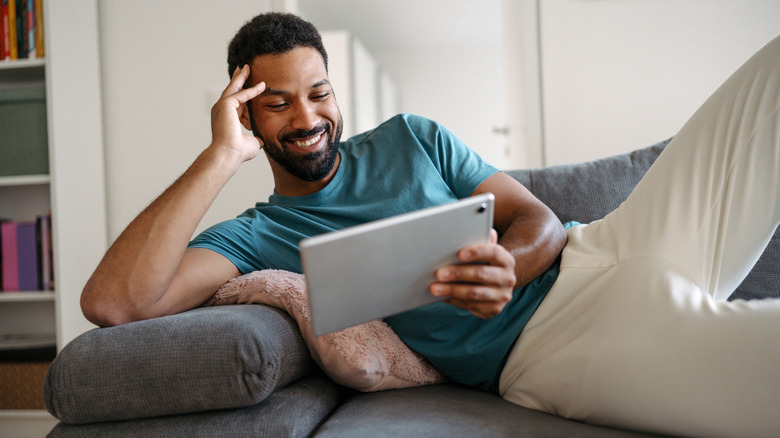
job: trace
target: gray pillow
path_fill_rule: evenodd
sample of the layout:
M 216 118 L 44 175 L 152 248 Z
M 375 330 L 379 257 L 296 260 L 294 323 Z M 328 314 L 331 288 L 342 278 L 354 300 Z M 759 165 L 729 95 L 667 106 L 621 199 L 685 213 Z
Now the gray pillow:
M 561 222 L 575 221 L 586 223 L 602 218 L 615 209 L 625 200 L 670 140 L 658 144 L 628 153 L 583 163 L 534 169 L 507 171 L 506 173 L 518 180 L 557 215 Z
M 50 367 L 45 380 L 44 397 L 48 411 L 63 422 L 74 424 L 140 418 L 249 406 L 259 403 L 277 389 L 306 375 L 315 367 L 303 342 L 295 322 L 283 312 L 260 304 L 201 308 L 180 314 L 113 327 L 92 330 L 75 339 L 62 350 Z

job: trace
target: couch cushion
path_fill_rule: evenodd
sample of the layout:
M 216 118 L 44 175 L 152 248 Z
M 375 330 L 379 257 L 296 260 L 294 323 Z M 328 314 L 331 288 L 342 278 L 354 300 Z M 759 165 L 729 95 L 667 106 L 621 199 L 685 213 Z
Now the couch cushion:
M 162 437 L 170 438 L 215 437 L 307 437 L 320 425 L 335 408 L 338 400 L 338 391 L 333 383 L 319 372 L 316 372 L 275 392 L 258 404 L 249 407 L 227 410 L 122 421 L 116 421 L 83 425 L 71 425 L 60 423 L 47 435 L 51 438 L 78 438 L 109 437 L 113 438 Z
M 666 140 L 655 145 L 632 152 L 584 163 L 535 169 L 506 171 L 506 173 L 518 180 L 538 198 L 552 209 L 562 222 L 575 221 L 586 223 L 602 218 L 620 205 L 624 201 L 670 140 Z M 731 297 L 731 299 L 748 299 L 780 297 L 780 249 L 780 227 L 774 235 L 765 251 L 750 273 Z
M 410 437 L 537 437 L 541 436 L 578 437 L 594 436 L 603 437 L 631 437 L 650 436 L 645 434 L 589 425 L 567 420 L 545 413 L 524 408 L 506 401 L 496 395 L 451 384 L 441 384 L 429 386 L 356 395 L 346 401 L 315 434 L 316 438 Z
M 628 196 L 670 140 L 666 140 L 655 145 L 628 153 L 583 163 L 534 169 L 509 171 L 505 172 L 517 179 L 538 198 L 553 210 L 561 222 L 576 221 L 587 223 L 602 218 L 619 206 Z
M 265 399 L 275 390 L 309 373 L 314 367 L 294 321 L 281 311 L 261 305 L 197 308 L 185 313 L 112 327 L 92 330 L 75 339 L 60 352 L 47 373 L 44 392 L 47 410 L 65 423 L 87 423 L 169 415 L 253 405 Z

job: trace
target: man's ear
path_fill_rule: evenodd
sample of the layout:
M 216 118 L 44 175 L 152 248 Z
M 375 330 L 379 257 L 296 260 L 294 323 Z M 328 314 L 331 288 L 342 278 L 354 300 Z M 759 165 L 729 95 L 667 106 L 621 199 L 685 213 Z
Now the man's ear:
M 251 120 L 252 116 L 252 112 L 250 108 L 251 102 L 246 102 L 241 104 L 241 107 L 239 113 L 239 118 L 240 122 L 245 129 L 252 132 L 252 125 Z

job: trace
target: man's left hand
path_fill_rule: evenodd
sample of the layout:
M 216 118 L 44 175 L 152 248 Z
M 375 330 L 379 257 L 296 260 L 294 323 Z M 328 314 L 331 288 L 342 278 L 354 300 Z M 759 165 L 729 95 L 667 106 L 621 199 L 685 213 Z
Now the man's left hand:
M 457 254 L 462 264 L 443 267 L 436 270 L 436 277 L 438 281 L 430 286 L 430 291 L 433 295 L 444 297 L 449 296 L 448 303 L 468 310 L 473 314 L 481 318 L 489 318 L 499 314 L 512 298 L 513 290 L 517 280 L 515 273 L 515 260 L 508 251 L 497 243 L 497 233 L 493 229 L 490 243 L 473 245 L 461 249 Z

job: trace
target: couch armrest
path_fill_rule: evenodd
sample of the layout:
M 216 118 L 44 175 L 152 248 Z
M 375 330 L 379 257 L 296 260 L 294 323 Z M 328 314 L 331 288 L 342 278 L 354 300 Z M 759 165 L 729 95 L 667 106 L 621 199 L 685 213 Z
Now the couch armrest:
M 283 312 L 260 304 L 196 309 L 185 313 L 112 327 L 92 330 L 75 339 L 63 349 L 49 368 L 44 387 L 44 397 L 48 411 L 64 422 L 75 424 L 150 417 L 249 406 L 260 402 L 276 390 L 309 373 L 314 367 L 295 323 Z

